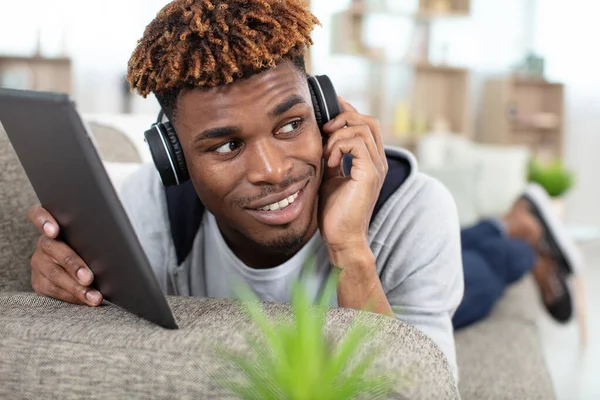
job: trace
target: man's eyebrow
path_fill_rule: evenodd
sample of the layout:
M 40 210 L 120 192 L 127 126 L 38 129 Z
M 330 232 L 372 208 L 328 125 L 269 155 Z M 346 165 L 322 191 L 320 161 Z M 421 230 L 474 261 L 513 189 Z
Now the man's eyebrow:
M 302 104 L 302 103 L 306 104 L 306 101 L 299 95 L 295 94 L 290 96 L 275 107 L 269 112 L 269 117 L 276 117 L 288 111 L 292 108 L 298 104 Z
M 218 138 L 235 135 L 239 131 L 237 127 L 231 126 L 223 127 L 212 128 L 205 130 L 199 134 L 194 138 L 194 143 L 198 142 L 204 139 L 209 139 Z

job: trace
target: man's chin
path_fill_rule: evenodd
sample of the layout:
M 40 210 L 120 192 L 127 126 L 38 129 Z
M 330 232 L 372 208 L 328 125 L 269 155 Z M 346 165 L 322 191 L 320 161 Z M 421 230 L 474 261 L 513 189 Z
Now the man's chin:
M 274 253 L 286 256 L 290 256 L 296 253 L 302 248 L 306 241 L 307 228 L 303 232 L 295 229 L 291 229 L 265 244 L 265 248 Z

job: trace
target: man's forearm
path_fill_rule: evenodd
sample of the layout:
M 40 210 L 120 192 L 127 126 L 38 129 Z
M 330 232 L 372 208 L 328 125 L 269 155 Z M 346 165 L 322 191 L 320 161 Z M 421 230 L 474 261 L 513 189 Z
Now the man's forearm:
M 377 274 L 375 260 L 370 248 L 364 249 L 356 248 L 349 251 L 331 253 L 330 258 L 334 266 L 342 270 L 339 276 L 338 293 L 338 306 L 345 308 L 369 311 L 388 316 L 394 316 L 393 312 L 385 294 L 380 280 Z

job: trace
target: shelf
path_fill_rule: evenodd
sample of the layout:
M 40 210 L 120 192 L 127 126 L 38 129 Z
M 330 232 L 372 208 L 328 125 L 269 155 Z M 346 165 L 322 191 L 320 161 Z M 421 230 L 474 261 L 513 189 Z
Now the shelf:
M 67 93 L 71 93 L 72 63 L 70 59 L 65 57 L 52 57 L 32 56 L 0 55 L 0 84 L 7 88 L 36 90 L 39 91 L 53 91 Z
M 540 78 L 513 77 L 513 83 L 518 86 L 523 86 L 544 87 L 562 87 L 564 84 L 558 83 L 550 82 Z
M 414 68 L 419 71 L 428 72 L 453 73 L 458 74 L 468 74 L 470 69 L 459 67 L 454 67 L 446 65 L 441 65 L 428 63 L 418 62 L 416 63 L 407 63 Z
M 24 56 L 0 55 L 0 61 L 4 62 L 19 63 L 47 63 L 52 64 L 50 63 L 63 64 L 70 64 L 71 60 L 66 57 L 53 57 L 31 56 L 32 57 Z
M 442 12 L 442 13 L 434 11 L 419 11 L 418 13 L 414 14 L 413 18 L 420 20 L 448 19 L 466 18 L 470 16 L 469 12 L 454 11 L 448 12 Z
M 549 128 L 541 127 L 533 125 L 513 125 L 511 129 L 515 132 L 535 132 L 552 134 L 552 133 L 556 134 L 560 134 L 561 128 L 559 127 Z
M 554 157 L 561 157 L 563 153 L 564 133 L 564 86 L 559 83 L 552 83 L 543 79 L 527 78 L 522 76 L 508 75 L 508 76 L 490 79 L 485 83 L 481 128 L 478 139 L 486 143 L 491 143 L 509 145 L 515 144 L 528 146 L 533 154 L 550 154 Z
M 370 15 L 383 15 L 393 17 L 397 17 L 412 18 L 418 20 L 452 19 L 459 18 L 466 18 L 470 16 L 469 12 L 465 11 L 447 11 L 425 10 L 419 10 L 415 12 L 403 12 L 387 8 L 388 7 L 375 7 L 364 5 L 352 5 L 346 12 L 355 17 L 364 17 Z
M 385 145 L 388 145 L 408 149 L 406 150 L 413 151 L 418 146 L 419 138 L 412 136 L 405 138 L 399 138 L 395 136 L 391 135 L 384 135 L 383 140 Z
M 411 67 L 418 71 L 423 72 L 456 73 L 454 74 L 468 74 L 470 70 L 467 68 L 442 64 L 434 64 L 426 62 L 418 62 L 403 60 L 387 60 L 384 55 L 378 52 L 375 48 L 372 52 L 364 53 L 350 53 L 340 52 L 332 53 L 335 55 L 359 58 L 369 62 L 381 63 L 388 65 L 399 65 Z

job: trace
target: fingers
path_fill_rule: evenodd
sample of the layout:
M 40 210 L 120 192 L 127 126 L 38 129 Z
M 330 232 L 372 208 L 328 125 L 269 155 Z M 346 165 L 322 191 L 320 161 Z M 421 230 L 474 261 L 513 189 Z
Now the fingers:
M 381 134 L 381 129 L 379 121 L 375 118 L 358 113 L 354 107 L 340 97 L 339 99 L 342 112 L 337 117 L 325 124 L 323 129 L 325 133 L 331 134 L 345 127 L 364 125 L 368 126 L 369 132 L 375 143 L 375 148 L 377 152 L 377 158 L 370 149 L 373 160 L 380 158 L 381 162 L 387 173 L 387 160 L 385 155 L 385 151 Z
M 327 168 L 337 168 L 341 165 L 342 157 L 346 154 L 352 154 L 354 157 L 352 161 L 353 167 L 351 171 L 351 178 L 355 180 L 364 179 L 371 179 L 378 180 L 379 174 L 373 163 L 372 159 L 363 139 L 359 137 L 350 138 L 338 140 L 330 149 L 326 156 L 327 164 Z
M 32 266 L 32 285 L 36 293 L 71 303 L 78 304 L 83 304 L 91 306 L 96 306 L 102 303 L 102 297 L 100 293 L 91 288 L 82 286 L 48 255 L 42 252 L 37 251 L 32 258 L 31 262 Z
M 33 289 L 39 294 L 75 304 L 85 304 L 95 306 L 102 304 L 102 295 L 97 291 L 89 287 L 92 283 L 94 278 L 92 272 L 82 259 L 67 245 L 63 242 L 55 240 L 59 233 L 59 225 L 49 212 L 39 205 L 30 208 L 26 216 L 42 234 L 38 241 L 36 251 L 31 259 L 32 270 L 31 275 Z
M 35 269 L 32 269 L 31 280 L 32 278 L 32 285 L 35 292 L 40 295 L 49 297 L 64 301 L 69 303 L 81 305 L 86 305 L 86 303 L 67 291 L 57 286 L 49 281 L 48 279 Z
M 93 275 L 91 271 L 85 263 L 69 246 L 62 242 L 43 236 L 42 235 L 38 241 L 38 248 L 39 248 L 66 271 L 72 278 L 84 286 L 89 286 L 93 281 Z
M 45 235 L 50 238 L 57 238 L 59 231 L 59 225 L 49 212 L 40 205 L 35 205 L 28 210 L 27 216 L 28 218 L 41 234 Z
M 387 163 L 384 163 L 385 157 L 382 159 L 376 143 L 368 125 L 364 124 L 358 125 L 359 124 L 335 131 L 329 138 L 324 153 L 325 155 L 329 155 L 332 149 L 338 141 L 349 139 L 356 137 L 362 139 L 368 151 L 370 158 L 380 173 L 384 175 L 387 171 Z

